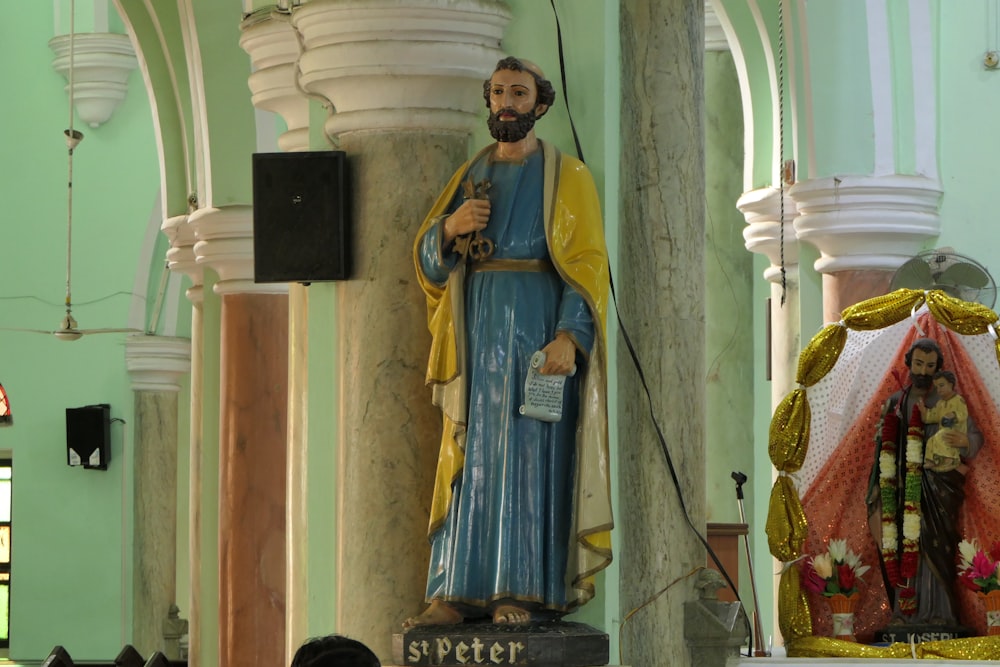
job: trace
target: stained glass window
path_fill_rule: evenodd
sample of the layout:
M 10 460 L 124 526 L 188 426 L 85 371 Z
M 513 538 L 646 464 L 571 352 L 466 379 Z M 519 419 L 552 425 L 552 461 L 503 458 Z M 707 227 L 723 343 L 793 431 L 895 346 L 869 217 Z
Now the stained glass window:
M 10 425 L 12 422 L 12 417 L 8 397 L 1 383 L 0 386 L 0 426 Z

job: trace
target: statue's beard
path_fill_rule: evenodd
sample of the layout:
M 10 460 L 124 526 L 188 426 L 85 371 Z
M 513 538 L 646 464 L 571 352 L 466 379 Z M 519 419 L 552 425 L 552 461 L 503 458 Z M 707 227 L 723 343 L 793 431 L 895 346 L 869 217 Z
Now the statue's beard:
M 928 389 L 932 386 L 933 378 L 931 375 L 917 374 L 911 374 L 911 380 L 914 387 L 923 390 Z
M 505 108 L 490 113 L 487 122 L 490 133 L 498 142 L 509 143 L 523 140 L 532 129 L 536 118 L 533 110 L 523 114 L 517 112 L 511 108 Z M 515 120 L 500 120 L 500 114 L 511 114 L 515 116 Z

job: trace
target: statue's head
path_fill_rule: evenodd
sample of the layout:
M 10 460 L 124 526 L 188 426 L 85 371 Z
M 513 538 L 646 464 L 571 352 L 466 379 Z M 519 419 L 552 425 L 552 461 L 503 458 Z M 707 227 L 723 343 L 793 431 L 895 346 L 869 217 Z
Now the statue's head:
M 545 114 L 556 98 L 552 84 L 547 80 L 539 67 L 530 61 L 508 57 L 499 61 L 492 76 L 483 83 L 484 100 L 491 111 L 487 122 L 492 136 L 499 142 L 516 142 L 526 137 L 531 131 L 536 120 Z
M 933 339 L 921 338 L 914 341 L 905 356 L 905 363 L 909 369 L 911 382 L 917 389 L 929 389 L 932 383 L 934 374 L 943 367 L 944 359 L 939 346 Z

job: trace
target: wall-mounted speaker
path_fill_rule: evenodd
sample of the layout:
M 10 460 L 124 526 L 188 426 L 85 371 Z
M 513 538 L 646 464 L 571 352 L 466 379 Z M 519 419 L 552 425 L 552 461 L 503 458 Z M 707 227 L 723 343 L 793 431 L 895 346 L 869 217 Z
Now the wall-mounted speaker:
M 110 404 L 98 404 L 77 408 L 66 408 L 67 463 L 71 466 L 81 466 L 88 469 L 107 470 L 110 459 Z
M 346 280 L 350 274 L 350 215 L 348 162 L 344 151 L 313 151 L 315 152 L 261 153 L 253 154 L 253 214 L 255 283 L 294 282 L 308 283 L 322 281 Z

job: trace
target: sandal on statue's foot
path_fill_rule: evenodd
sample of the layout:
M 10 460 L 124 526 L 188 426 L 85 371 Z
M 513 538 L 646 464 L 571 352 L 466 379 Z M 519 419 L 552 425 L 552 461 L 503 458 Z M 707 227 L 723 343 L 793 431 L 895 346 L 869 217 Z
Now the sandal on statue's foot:
M 464 619 L 463 615 L 454 608 L 443 601 L 435 599 L 431 601 L 430 605 L 420 614 L 405 620 L 401 626 L 405 629 L 409 629 L 414 627 L 430 625 L 451 625 L 461 623 Z

